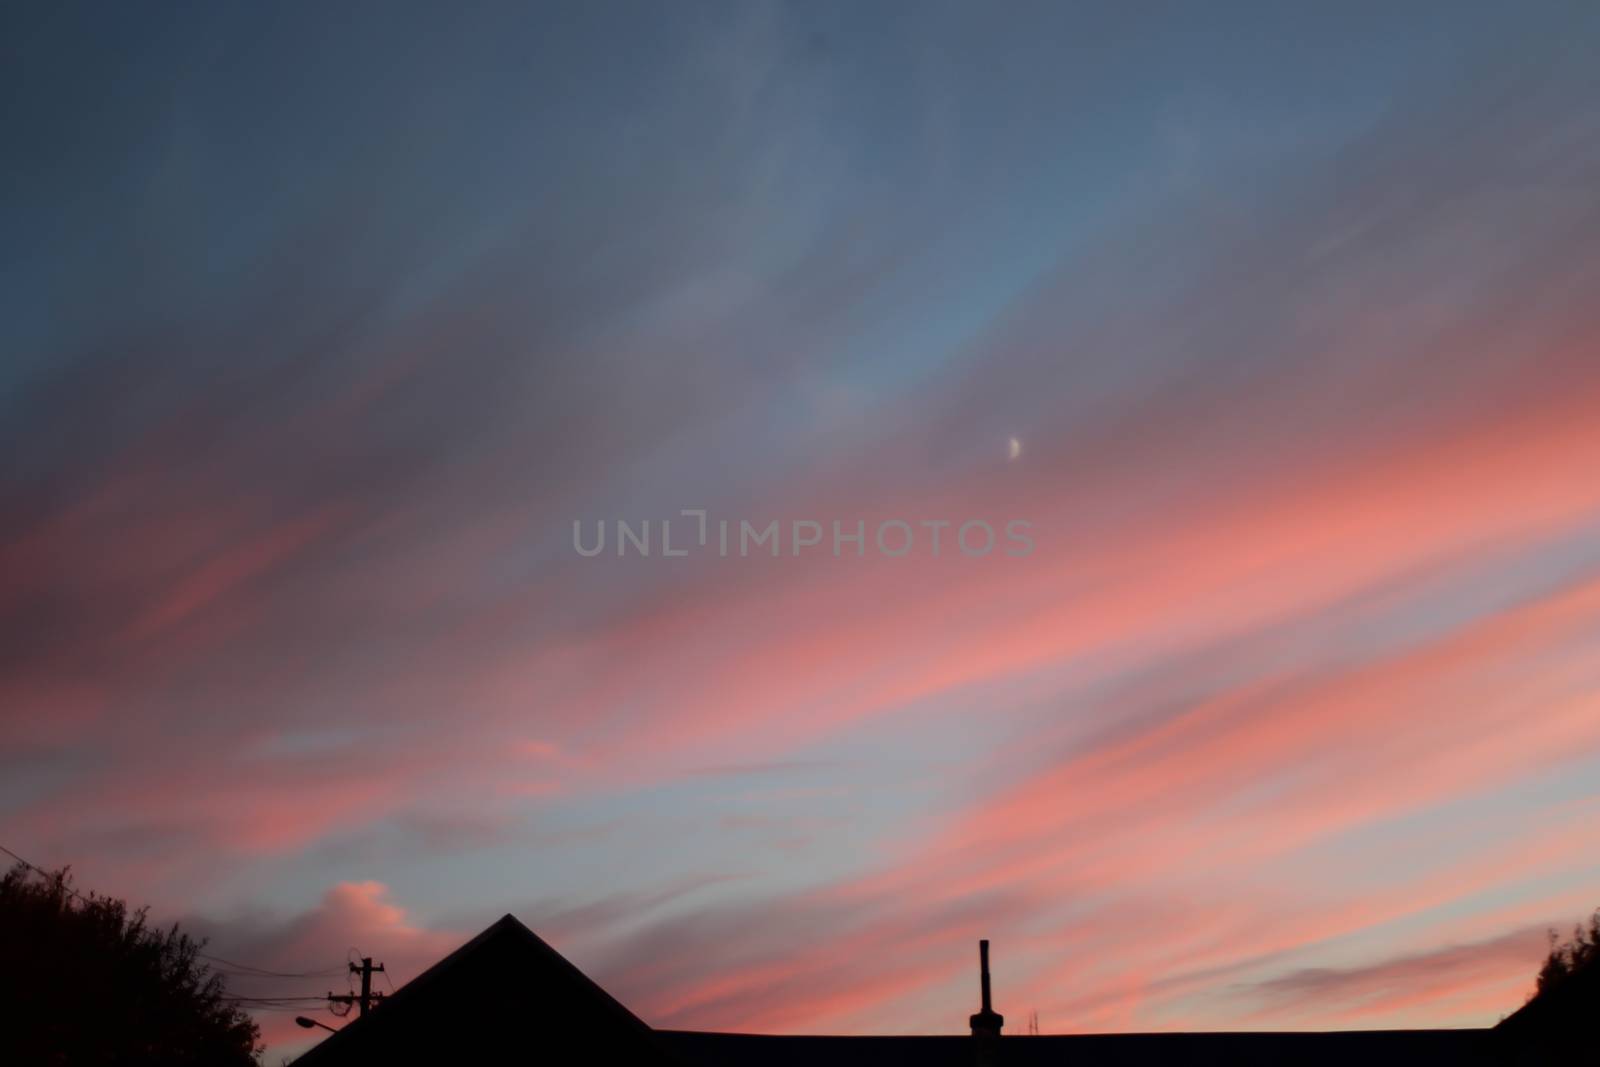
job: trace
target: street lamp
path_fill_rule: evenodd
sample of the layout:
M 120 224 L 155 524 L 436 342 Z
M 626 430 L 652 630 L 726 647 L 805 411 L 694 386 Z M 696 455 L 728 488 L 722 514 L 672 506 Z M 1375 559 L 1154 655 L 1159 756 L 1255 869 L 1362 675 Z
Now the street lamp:
M 315 1027 L 319 1027 L 331 1033 L 338 1033 L 337 1029 L 305 1016 L 296 1016 L 294 1021 L 302 1028 L 310 1029 Z

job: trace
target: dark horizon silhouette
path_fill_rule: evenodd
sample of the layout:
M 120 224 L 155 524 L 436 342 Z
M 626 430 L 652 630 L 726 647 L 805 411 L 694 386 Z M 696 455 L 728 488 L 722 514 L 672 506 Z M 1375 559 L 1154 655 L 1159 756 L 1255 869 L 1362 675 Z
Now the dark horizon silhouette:
M 8 1006 L 23 1055 L 72 1067 L 81 1063 L 251 1064 L 261 1057 L 260 1031 L 246 1011 L 294 1012 L 295 1025 L 332 1034 L 294 1060 L 310 1067 L 381 1062 L 419 1065 L 489 1055 L 608 1059 L 689 1067 L 791 1064 L 1021 1064 L 1258 1063 L 1528 1065 L 1574 1061 L 1592 1049 L 1594 1008 L 1600 1004 L 1600 908 L 1564 942 L 1550 930 L 1551 946 L 1527 1002 L 1490 1028 L 1040 1035 L 1032 1012 L 1024 1046 L 1003 1040 L 1005 1017 L 994 1008 L 989 939 L 978 940 L 979 1010 L 969 1017 L 969 1036 L 801 1036 L 652 1028 L 509 913 L 387 996 L 372 983 L 390 969 L 367 955 L 346 965 L 360 980 L 359 993 L 265 997 L 238 995 L 232 985 L 265 977 L 309 979 L 316 975 L 277 972 L 213 955 L 176 925 L 162 929 L 115 897 L 74 889 L 69 870 L 47 871 L 2 848 L 15 863 L 0 883 L 0 943 Z M 351 1020 L 340 1028 L 305 1013 L 319 999 L 328 1013 Z M 102 1026 L 84 1028 L 78 1015 L 104 1020 Z M 544 1020 L 531 1034 L 528 1019 Z

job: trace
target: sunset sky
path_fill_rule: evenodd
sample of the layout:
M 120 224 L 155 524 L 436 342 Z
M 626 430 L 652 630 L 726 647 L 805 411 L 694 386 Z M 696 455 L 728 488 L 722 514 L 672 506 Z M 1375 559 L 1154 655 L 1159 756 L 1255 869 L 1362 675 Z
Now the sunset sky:
M 0 249 L 0 845 L 209 935 L 213 954 L 281 972 L 338 969 L 356 947 L 404 980 L 509 910 L 655 1026 L 787 1032 L 961 1032 L 976 1005 L 975 940 L 993 939 L 997 1009 L 1052 1031 L 1492 1025 L 1528 995 L 1546 935 L 1600 906 L 1600 40 L 1595 4 L 1174 4 L 723 3 L 10 5 L 0 26 Z M 867 523 L 868 549 L 717 555 L 579 555 L 573 523 L 691 523 L 682 508 L 737 522 Z M 1030 522 L 1031 553 L 966 556 L 948 541 L 962 521 Z M 872 529 L 948 519 L 942 551 L 878 552 Z M 344 991 L 343 976 L 249 984 L 263 996 Z M 263 1013 L 270 1059 L 304 1041 L 285 1013 Z

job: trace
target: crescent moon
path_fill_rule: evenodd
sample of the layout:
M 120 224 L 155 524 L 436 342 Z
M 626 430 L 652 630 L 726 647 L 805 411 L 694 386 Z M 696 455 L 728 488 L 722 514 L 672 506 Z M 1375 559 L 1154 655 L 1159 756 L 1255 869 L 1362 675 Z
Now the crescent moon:
M 1022 450 L 1022 445 L 1019 439 L 1015 436 L 1011 436 L 1008 441 L 1008 461 L 1014 461 L 1020 457 Z

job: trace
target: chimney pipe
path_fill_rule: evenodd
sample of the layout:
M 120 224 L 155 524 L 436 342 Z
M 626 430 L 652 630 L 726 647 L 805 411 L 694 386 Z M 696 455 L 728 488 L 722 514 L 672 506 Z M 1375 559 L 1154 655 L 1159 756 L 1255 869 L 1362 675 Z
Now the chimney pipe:
M 983 1012 L 987 1013 L 992 1011 L 991 983 L 989 964 L 989 941 L 985 939 L 980 941 L 981 1000 Z
M 981 1011 L 971 1016 L 969 1020 L 972 1034 L 976 1038 L 999 1038 L 1005 1018 L 992 1010 L 991 983 L 989 964 L 989 941 L 985 939 L 980 941 Z

